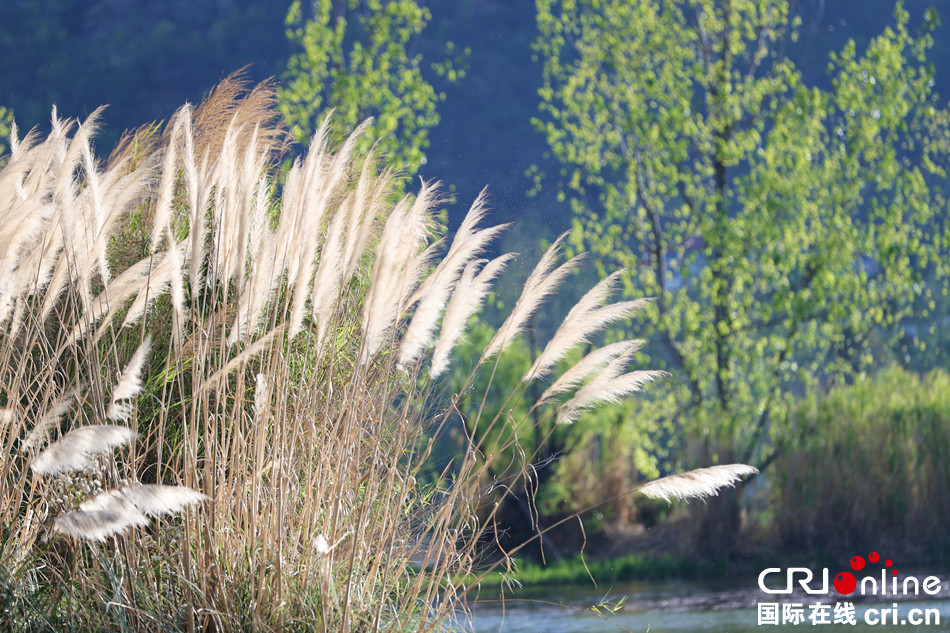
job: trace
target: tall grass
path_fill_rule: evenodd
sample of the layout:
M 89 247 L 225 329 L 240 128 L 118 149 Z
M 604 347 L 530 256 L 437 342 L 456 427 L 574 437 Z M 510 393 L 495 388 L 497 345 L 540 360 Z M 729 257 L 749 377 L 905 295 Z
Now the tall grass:
M 398 200 L 393 175 L 373 156 L 355 156 L 356 131 L 341 147 L 330 147 L 328 122 L 321 127 L 304 156 L 287 159 L 286 134 L 272 112 L 273 92 L 266 84 L 249 91 L 234 79 L 226 81 L 199 107 L 183 106 L 164 128 L 150 125 L 126 137 L 105 162 L 92 151 L 98 112 L 81 123 L 53 116 L 51 133 L 11 139 L 11 154 L 0 175 L 0 428 L 0 603 L 0 625 L 6 629 L 178 631 L 351 630 L 432 630 L 448 619 L 471 587 L 455 579 L 471 577 L 495 514 L 480 507 L 491 459 L 471 436 L 461 458 L 435 472 L 428 460 L 433 437 L 451 420 L 467 391 L 441 398 L 437 376 L 446 369 L 453 347 L 511 255 L 485 260 L 487 249 L 502 227 L 480 228 L 486 203 L 480 197 L 450 244 L 440 242 L 433 211 L 439 200 L 437 188 L 425 183 L 416 195 Z M 595 355 L 545 393 L 545 414 L 570 420 L 599 401 L 614 401 L 637 390 L 657 373 L 627 371 L 630 344 Z M 571 268 L 553 245 L 528 279 L 524 293 L 474 371 L 486 371 Z M 568 318 L 566 329 L 534 365 L 533 374 L 544 373 L 570 346 L 640 306 L 632 301 L 605 308 L 608 286 L 600 286 Z M 734 480 L 727 474 L 710 478 L 702 494 Z M 523 397 L 524 383 L 510 386 L 512 400 Z M 491 424 L 513 423 L 501 414 Z
M 950 560 L 950 541 L 946 527 L 950 521 L 950 436 L 950 376 L 939 370 L 922 377 L 899 369 L 893 369 L 833 390 L 826 397 L 805 399 L 792 410 L 792 436 L 773 469 L 774 519 L 785 545 L 841 554 L 840 548 L 871 546 L 890 549 L 895 559 L 927 564 Z

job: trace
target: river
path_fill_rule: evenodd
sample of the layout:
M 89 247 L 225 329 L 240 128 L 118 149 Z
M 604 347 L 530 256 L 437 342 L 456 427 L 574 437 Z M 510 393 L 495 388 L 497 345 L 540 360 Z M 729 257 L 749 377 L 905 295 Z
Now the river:
M 790 599 L 761 594 L 754 579 L 740 583 L 734 581 L 715 583 L 678 582 L 620 584 L 610 587 L 551 587 L 519 592 L 516 598 L 509 598 L 504 601 L 483 599 L 475 603 L 469 616 L 460 618 L 457 623 L 462 630 L 474 633 L 616 633 L 620 631 L 659 633 L 715 632 L 720 633 L 763 633 L 767 631 L 782 633 L 812 629 L 816 626 L 830 627 L 830 631 L 848 631 L 859 633 L 883 630 L 894 633 L 950 631 L 950 592 L 944 586 L 938 596 L 945 599 L 887 601 L 879 604 L 870 600 L 854 603 L 854 624 L 846 624 L 847 615 L 843 604 L 838 623 L 834 622 L 835 599 L 829 600 L 827 608 L 818 609 L 816 625 L 809 618 L 815 600 L 807 596 L 794 596 Z M 759 603 L 779 603 L 777 618 L 781 622 L 782 603 L 801 604 L 802 621 L 797 624 L 758 624 Z M 910 619 L 921 619 L 921 624 L 913 626 Z M 825 625 L 820 622 L 822 612 L 828 621 Z

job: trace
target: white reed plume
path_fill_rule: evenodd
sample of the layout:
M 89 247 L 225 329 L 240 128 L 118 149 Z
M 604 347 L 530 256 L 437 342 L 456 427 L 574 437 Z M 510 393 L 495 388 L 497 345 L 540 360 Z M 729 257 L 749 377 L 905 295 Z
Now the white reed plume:
M 313 227 L 321 225 L 326 207 L 318 202 L 314 197 L 323 181 L 330 162 L 329 153 L 330 123 L 332 118 L 327 115 L 311 140 L 304 160 L 296 159 L 285 181 L 281 198 L 281 209 L 278 230 L 278 243 L 281 247 L 277 254 L 277 258 L 288 270 L 288 285 L 294 285 L 300 272 L 300 267 L 306 258 L 302 250 L 310 247 L 307 238 L 317 239 L 318 231 L 312 231 Z
M 481 306 L 491 287 L 492 282 L 514 256 L 510 253 L 496 258 L 485 264 L 481 271 L 477 271 L 482 261 L 468 262 L 445 311 L 439 338 L 435 346 L 430 374 L 432 378 L 436 378 L 448 368 L 452 350 L 465 329 L 470 318 Z
M 303 164 L 299 157 L 295 157 L 291 166 L 287 173 L 280 198 L 280 210 L 274 243 L 279 246 L 275 253 L 275 259 L 281 267 L 290 267 L 292 262 L 297 260 L 292 251 L 297 246 L 293 238 L 302 228 L 302 221 L 299 210 L 302 206 L 299 200 L 302 196 Z M 308 158 L 317 153 L 317 136 L 312 141 L 308 154 Z
M 556 268 L 552 269 L 559 255 L 561 245 L 568 233 L 564 232 L 547 250 L 526 281 L 521 295 L 511 313 L 496 333 L 483 353 L 482 361 L 501 353 L 524 328 L 528 321 L 548 296 L 554 292 L 565 276 L 575 268 L 581 256 L 576 256 Z
M 40 268 L 40 260 L 32 261 L 33 257 L 41 254 L 40 245 L 47 239 L 55 209 L 41 194 L 21 200 L 13 199 L 0 221 L 0 305 L 0 323 L 7 322 L 14 303 L 21 296 L 34 294 L 39 290 L 34 281 L 39 274 L 44 284 L 51 273 L 53 262 L 45 261 L 46 267 Z
M 716 495 L 721 488 L 734 486 L 743 476 L 758 474 L 758 470 L 752 466 L 741 464 L 731 464 L 703 468 L 665 477 L 646 484 L 636 490 L 640 493 L 652 498 L 661 499 L 670 502 L 675 499 L 703 498 Z
M 11 121 L 9 137 L 8 139 L 10 154 L 10 158 L 12 159 L 18 156 L 21 143 L 18 137 L 18 128 L 15 121 Z
M 233 255 L 239 241 L 242 219 L 236 208 L 232 208 L 234 182 L 237 178 L 237 138 L 243 134 L 243 129 L 235 128 L 237 114 L 229 124 L 219 153 L 212 167 L 211 178 L 215 183 L 211 227 L 211 263 L 208 270 L 209 284 L 213 286 L 229 279 L 233 263 Z
M 316 265 L 316 255 L 320 232 L 316 227 L 321 227 L 326 210 L 332 199 L 344 183 L 351 170 L 352 156 L 356 143 L 368 125 L 369 121 L 362 124 L 349 136 L 340 149 L 332 158 L 323 159 L 327 164 L 320 174 L 306 172 L 303 187 L 309 217 L 306 218 L 306 229 L 292 238 L 300 243 L 296 250 L 296 260 L 291 259 L 288 280 L 289 286 L 293 288 L 289 333 L 292 338 L 301 330 L 306 312 L 306 302 L 310 295 L 309 291 Z
M 377 229 L 378 220 L 388 210 L 386 198 L 392 187 L 392 175 L 389 170 L 384 170 L 377 176 L 375 172 L 376 163 L 375 156 L 372 152 L 365 160 L 355 191 L 354 211 L 351 215 L 351 221 L 344 250 L 343 279 L 348 280 L 355 274 L 357 267 Z
M 189 229 L 188 246 L 186 252 L 186 259 L 192 263 L 189 272 L 189 282 L 192 293 L 198 294 L 204 282 L 203 273 L 205 267 L 202 264 L 204 260 L 208 231 L 207 208 L 210 195 L 215 183 L 208 165 L 209 157 L 206 153 L 202 158 L 199 168 L 196 163 L 193 168 L 186 168 L 185 173 L 187 186 L 189 193 Z
M 350 215 L 358 212 L 353 208 L 354 196 L 352 194 L 347 196 L 331 218 L 321 252 L 319 264 L 315 277 L 311 294 L 311 309 L 317 324 L 317 349 L 321 350 L 324 337 L 341 287 L 343 271 L 342 269 L 345 234 L 350 223 Z
M 228 345 L 233 345 L 253 334 L 266 307 L 276 291 L 285 262 L 277 262 L 277 234 L 270 231 L 270 220 L 268 204 L 271 198 L 271 186 L 266 176 L 262 173 L 252 196 L 254 201 L 248 233 L 247 256 L 253 261 L 246 282 L 242 274 L 240 290 L 238 297 L 236 315 L 227 340 Z
M 239 294 L 245 283 L 244 271 L 247 263 L 248 241 L 250 234 L 254 193 L 264 172 L 270 151 L 266 144 L 259 143 L 260 126 L 256 124 L 248 142 L 239 145 L 244 131 L 232 120 L 213 170 L 215 186 L 214 221 L 212 227 L 213 253 L 213 264 L 209 272 L 213 283 L 225 283 L 235 280 Z
M 167 254 L 161 261 L 156 258 L 155 265 L 147 275 L 143 277 L 136 297 L 127 312 L 122 327 L 126 327 L 137 322 L 145 315 L 147 308 L 166 292 L 171 284 L 174 276 L 181 274 L 181 269 L 176 270 L 176 263 L 181 263 L 177 253 L 173 256 Z M 178 245 L 171 251 L 184 249 L 185 245 Z M 193 265 L 192 270 L 201 266 Z
M 527 381 L 545 376 L 576 344 L 590 343 L 589 337 L 617 321 L 628 318 L 646 304 L 647 300 L 625 301 L 604 306 L 623 271 L 617 271 L 606 278 L 592 288 L 569 312 L 555 334 L 535 361 L 522 380 Z
M 270 300 L 274 297 L 280 283 L 283 270 L 277 260 L 278 244 L 278 235 L 268 234 L 264 239 L 251 272 L 251 276 L 244 291 L 239 298 L 236 316 L 227 340 L 229 346 L 245 340 L 256 331 L 259 322 Z
M 54 425 L 57 425 L 61 419 L 72 407 L 79 394 L 77 389 L 72 389 L 56 400 L 53 403 L 49 410 L 41 417 L 34 427 L 21 443 L 21 450 L 26 451 L 36 449 L 47 440 L 50 428 Z
M 115 510 L 132 507 L 148 516 L 158 516 L 178 513 L 188 506 L 209 500 L 208 496 L 184 486 L 156 484 L 136 484 L 117 490 L 106 491 L 80 505 L 82 511 Z
M 53 198 L 59 230 L 63 237 L 65 256 L 61 257 L 47 289 L 48 297 L 57 298 L 63 293 L 70 279 L 75 282 L 82 305 L 87 308 L 91 303 L 92 267 L 95 261 L 91 245 L 94 239 L 95 226 L 93 204 L 90 200 L 90 185 L 95 192 L 97 175 L 94 167 L 88 169 L 85 182 L 88 186 L 81 189 L 82 184 L 76 175 L 84 156 L 88 155 L 90 140 L 98 129 L 98 120 L 104 108 L 100 107 L 85 120 L 68 143 L 63 161 L 53 182 Z
M 253 200 L 253 208 L 250 212 L 250 223 L 248 237 L 248 256 L 254 263 L 269 231 L 270 223 L 270 213 L 269 204 L 272 198 L 273 188 L 265 172 L 262 168 L 256 187 L 251 195 Z
M 33 253 L 27 253 L 23 264 L 30 267 L 31 294 L 46 285 L 46 294 L 39 311 L 41 320 L 46 320 L 58 304 L 60 297 L 68 286 L 75 287 L 85 313 L 93 311 L 92 289 L 97 271 L 102 282 L 108 283 L 110 275 L 107 262 L 107 250 L 115 224 L 142 195 L 152 168 L 152 162 L 148 157 L 133 169 L 129 168 L 128 159 L 117 161 L 106 172 L 100 172 L 92 152 L 89 136 L 95 129 L 95 123 L 87 121 L 68 144 L 64 141 L 65 158 L 56 175 L 49 173 L 52 182 L 48 186 L 53 188 L 52 205 L 53 215 L 38 243 L 33 245 Z M 83 179 L 77 176 L 81 164 Z
M 162 171 L 158 195 L 152 218 L 151 249 L 153 253 L 157 252 L 160 244 L 171 224 L 173 212 L 173 204 L 176 187 L 179 180 L 178 161 L 178 148 L 184 144 L 185 127 L 191 127 L 191 108 L 187 105 L 178 110 L 173 116 L 171 123 L 171 132 L 164 151 Z
M 644 385 L 668 374 L 667 372 L 650 370 L 624 373 L 637 349 L 633 346 L 626 350 L 611 361 L 589 382 L 578 390 L 572 398 L 562 405 L 558 412 L 558 423 L 572 424 L 584 411 L 604 403 L 616 403 L 628 396 L 641 390 Z
M 244 291 L 248 276 L 245 274 L 249 261 L 253 263 L 262 242 L 262 238 L 269 224 L 268 204 L 270 200 L 270 188 L 268 184 L 267 169 L 268 162 L 271 158 L 271 147 L 263 142 L 262 148 L 255 151 L 249 149 L 258 145 L 257 138 L 259 131 L 255 130 L 253 142 L 245 153 L 243 165 L 238 182 L 239 187 L 236 195 L 239 211 L 242 217 L 242 237 L 238 245 L 239 249 L 236 258 L 236 269 L 234 274 L 239 294 Z
M 97 167 L 90 143 L 83 146 L 83 164 L 85 176 L 84 188 L 80 199 L 84 202 L 80 206 L 84 215 L 88 218 L 84 224 L 85 242 L 93 244 L 97 242 L 104 244 L 102 249 L 89 249 L 88 258 L 94 257 L 98 258 L 100 277 L 107 283 L 109 279 L 108 265 L 104 246 L 105 242 L 96 238 L 106 233 L 107 215 L 114 214 L 114 208 L 107 208 L 104 203 L 105 187 Z M 86 274 L 92 274 L 90 269 Z
M 483 253 L 490 242 L 510 225 L 504 224 L 476 230 L 477 226 L 487 214 L 487 189 L 483 189 L 473 203 L 456 233 L 448 251 L 435 270 L 420 285 L 410 302 L 412 304 L 424 299 L 425 295 L 430 294 L 434 287 L 450 285 L 457 281 L 467 263 L 473 260 Z
M 407 301 L 418 284 L 419 276 L 431 257 L 431 249 L 420 250 L 426 239 L 432 205 L 437 201 L 433 184 L 424 183 L 411 206 L 406 198 L 400 201 L 392 212 L 386 223 L 377 250 L 377 255 L 363 312 L 363 348 L 361 362 L 367 362 L 383 343 L 385 334 L 407 306 Z
M 38 150 L 37 147 L 43 148 L 43 144 L 38 142 L 38 134 L 34 130 L 22 141 L 18 143 L 16 150 L 12 152 L 0 173 L 0 190 L 8 191 L 13 194 L 0 204 L 0 219 L 6 212 L 5 206 L 19 200 L 25 199 L 28 195 L 24 187 L 25 180 L 36 163 L 36 156 L 38 152 L 48 152 L 48 148 Z
M 136 509 L 132 503 L 126 496 L 122 490 L 113 489 L 104 491 L 93 497 L 82 502 L 79 506 L 79 510 L 86 512 L 92 512 L 106 510 Z
M 271 398 L 271 392 L 272 390 L 266 375 L 259 372 L 256 376 L 256 382 L 254 398 L 254 419 L 256 424 L 263 424 L 265 414 Z
M 133 409 L 133 404 L 127 401 L 132 400 L 138 396 L 142 389 L 141 374 L 145 360 L 150 350 L 151 337 L 149 334 L 133 355 L 119 379 L 112 393 L 110 406 L 106 414 L 107 419 L 124 421 L 128 419 Z
M 556 395 L 566 392 L 579 385 L 596 372 L 621 355 L 635 352 L 642 348 L 644 341 L 640 340 L 629 340 L 610 344 L 590 352 L 566 371 L 542 394 L 536 403 L 539 405 Z
M 90 511 L 76 511 L 61 515 L 54 520 L 53 525 L 55 530 L 73 538 L 103 542 L 106 538 L 122 532 L 126 529 L 133 526 L 143 526 L 147 524 L 147 518 L 132 506 L 127 508 Z
M 169 272 L 169 283 L 173 312 L 173 339 L 176 351 L 181 347 L 181 331 L 188 318 L 188 313 L 185 308 L 184 272 L 185 260 L 183 248 L 172 243 L 172 237 L 169 230 L 169 239 L 170 247 L 167 253 Z
M 123 493 L 137 508 L 149 516 L 157 516 L 178 513 L 186 507 L 210 500 L 207 495 L 184 486 L 178 486 L 154 484 L 141 484 L 135 486 L 124 488 Z
M 399 364 L 403 366 L 413 363 L 433 342 L 437 322 L 448 299 L 467 264 L 480 255 L 488 245 L 507 225 L 500 225 L 476 231 L 476 227 L 486 213 L 486 191 L 483 190 L 471 207 L 455 236 L 447 254 L 436 268 L 421 285 L 409 303 L 418 302 L 415 312 L 404 334 L 399 354 Z
M 658 378 L 669 375 L 666 371 L 641 370 L 627 373 L 605 382 L 601 383 L 596 379 L 584 387 L 570 400 L 566 403 L 558 416 L 558 423 L 573 423 L 582 412 L 605 403 L 618 403 L 628 396 L 640 391 L 645 384 L 652 382 Z M 596 388 L 590 387 L 596 383 Z
M 128 428 L 109 425 L 91 425 L 78 428 L 68 433 L 59 440 L 51 445 L 34 460 L 31 467 L 39 475 L 56 475 L 71 471 L 82 471 L 91 469 L 93 464 L 92 459 L 95 455 L 107 452 L 132 440 L 137 434 Z

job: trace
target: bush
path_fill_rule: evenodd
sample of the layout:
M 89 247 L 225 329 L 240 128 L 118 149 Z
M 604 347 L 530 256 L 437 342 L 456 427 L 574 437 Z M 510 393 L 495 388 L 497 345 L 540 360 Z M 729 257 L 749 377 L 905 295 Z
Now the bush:
M 822 552 L 866 546 L 909 549 L 903 554 L 925 563 L 934 564 L 939 554 L 950 556 L 950 541 L 946 527 L 950 518 L 950 378 L 944 371 L 934 371 L 923 377 L 896 368 L 832 391 L 825 398 L 807 397 L 792 410 L 790 421 L 794 439 L 783 446 L 774 470 L 775 520 L 784 543 L 789 546 L 815 548 Z

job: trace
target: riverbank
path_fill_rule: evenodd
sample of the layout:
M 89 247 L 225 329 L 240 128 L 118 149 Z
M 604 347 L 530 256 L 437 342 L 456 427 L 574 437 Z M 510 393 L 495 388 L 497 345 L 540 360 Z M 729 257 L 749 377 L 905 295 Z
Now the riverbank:
M 682 557 L 666 554 L 655 556 L 636 553 L 623 556 L 600 559 L 591 559 L 579 554 L 544 565 L 528 561 L 517 561 L 511 573 L 488 572 L 479 579 L 478 584 L 483 589 L 497 588 L 506 585 L 511 589 L 561 585 L 581 585 L 596 586 L 604 583 L 678 579 L 723 579 L 731 576 L 731 564 L 725 559 L 703 561 L 688 557 Z

